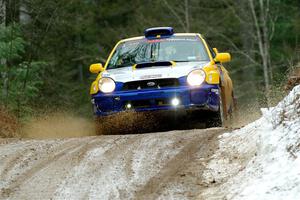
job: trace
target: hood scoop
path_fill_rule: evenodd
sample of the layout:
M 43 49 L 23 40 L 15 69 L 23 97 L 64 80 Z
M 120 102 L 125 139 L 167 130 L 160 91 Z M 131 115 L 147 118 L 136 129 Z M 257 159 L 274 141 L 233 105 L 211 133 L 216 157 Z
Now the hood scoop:
M 139 69 L 152 67 L 163 66 L 174 66 L 175 64 L 175 62 L 171 61 L 158 61 L 156 62 L 146 62 L 133 65 L 133 69 Z

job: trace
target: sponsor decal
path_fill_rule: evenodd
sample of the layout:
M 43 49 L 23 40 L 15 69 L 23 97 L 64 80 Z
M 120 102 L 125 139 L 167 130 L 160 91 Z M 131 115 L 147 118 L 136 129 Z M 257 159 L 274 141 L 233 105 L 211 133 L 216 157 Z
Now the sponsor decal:
M 156 39 L 147 40 L 146 39 L 147 43 L 151 43 L 164 42 L 169 42 L 184 41 L 199 41 L 198 37 L 193 37 L 195 38 L 172 38 Z
M 162 76 L 162 74 L 156 74 L 152 75 L 145 75 L 140 77 L 140 79 L 148 79 L 161 78 Z

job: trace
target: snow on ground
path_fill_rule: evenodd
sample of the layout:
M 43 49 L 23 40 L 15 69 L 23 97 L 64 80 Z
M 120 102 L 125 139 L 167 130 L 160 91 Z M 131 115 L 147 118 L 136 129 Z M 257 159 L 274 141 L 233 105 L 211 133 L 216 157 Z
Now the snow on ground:
M 286 98 L 275 107 L 268 109 L 262 109 L 263 117 L 240 130 L 224 134 L 219 136 L 219 149 L 208 164 L 207 168 L 203 175 L 205 181 L 215 183 L 215 186 L 205 190 L 199 197 L 206 199 L 217 199 L 221 198 L 230 199 L 270 199 L 274 200 L 278 199 L 288 199 L 293 200 L 300 199 L 300 86 L 297 86 Z
M 135 135 L 116 135 L 78 138 L 50 140 L 0 140 L 0 199 L 55 199 L 59 200 L 66 199 L 155 199 L 170 199 L 170 196 L 176 196 L 176 199 L 187 199 L 198 196 L 202 187 L 192 178 L 197 174 L 197 180 L 201 180 L 201 171 L 199 166 L 205 166 L 206 160 L 212 155 L 217 144 L 217 136 L 224 133 L 225 129 L 215 128 L 216 129 L 199 130 L 171 131 L 167 133 L 158 133 Z M 190 168 L 193 164 L 195 168 Z
M 170 148 L 174 145 L 174 141 L 166 139 L 158 143 L 158 142 L 154 135 L 150 135 L 147 137 L 143 137 L 137 144 L 133 144 L 124 148 L 122 147 L 118 148 L 118 145 L 125 143 L 128 138 L 122 138 L 118 141 L 114 141 L 117 149 L 109 155 L 104 156 L 105 153 L 110 150 L 111 145 L 101 146 L 90 150 L 81 161 L 79 165 L 73 168 L 69 176 L 60 185 L 56 190 L 54 195 L 54 199 L 83 199 L 86 197 L 89 199 L 131 199 L 135 196 L 131 193 L 148 182 L 149 179 L 157 174 L 164 163 L 179 153 L 180 148 L 172 148 L 174 151 L 163 151 L 162 148 Z M 85 184 L 89 184 L 88 188 L 89 192 L 88 193 Z M 102 170 L 100 170 L 99 163 L 104 163 L 101 164 Z M 150 149 L 152 153 L 148 153 Z M 113 142 L 111 140 L 108 144 Z

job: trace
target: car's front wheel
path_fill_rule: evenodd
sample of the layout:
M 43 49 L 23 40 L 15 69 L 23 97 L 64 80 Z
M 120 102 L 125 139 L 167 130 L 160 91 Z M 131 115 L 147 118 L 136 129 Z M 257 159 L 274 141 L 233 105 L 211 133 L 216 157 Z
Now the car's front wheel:
M 225 117 L 226 112 L 224 112 L 224 97 L 221 88 L 219 88 L 219 108 L 217 112 L 212 112 L 208 114 L 208 117 L 206 121 L 206 128 L 215 127 L 223 127 L 225 123 L 226 115 Z

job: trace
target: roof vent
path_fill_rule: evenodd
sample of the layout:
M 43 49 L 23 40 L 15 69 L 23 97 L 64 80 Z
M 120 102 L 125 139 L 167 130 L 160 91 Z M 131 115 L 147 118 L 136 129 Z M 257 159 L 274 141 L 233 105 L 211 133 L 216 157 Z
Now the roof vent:
M 154 38 L 165 37 L 169 37 L 173 35 L 174 33 L 174 31 L 172 27 L 156 27 L 152 28 L 149 28 L 144 31 L 145 37 L 149 39 Z

